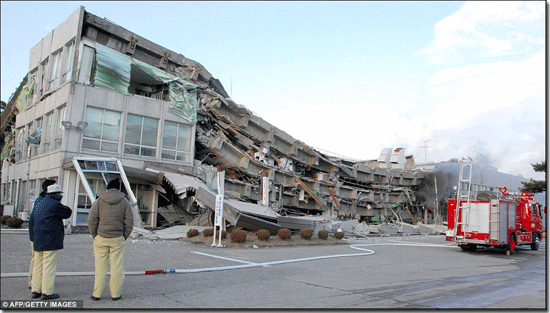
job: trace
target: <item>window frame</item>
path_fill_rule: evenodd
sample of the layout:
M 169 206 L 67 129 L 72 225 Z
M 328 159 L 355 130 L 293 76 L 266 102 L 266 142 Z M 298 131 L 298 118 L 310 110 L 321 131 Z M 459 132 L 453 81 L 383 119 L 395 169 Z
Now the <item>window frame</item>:
M 50 111 L 44 115 L 43 124 L 42 137 L 41 135 L 42 152 L 44 153 L 49 151 L 50 149 L 51 143 L 52 129 L 53 125 L 54 111 Z
M 51 61 L 49 67 L 48 80 L 48 84 L 47 91 L 56 89 L 59 85 L 59 79 L 61 75 L 60 74 L 62 66 L 60 65 L 62 64 L 63 48 L 61 48 L 51 54 Z
M 159 119 L 140 115 L 132 113 L 126 113 L 126 122 L 124 142 L 123 149 L 123 154 L 125 155 L 138 156 L 150 158 L 157 158 L 159 151 L 159 142 L 158 138 L 159 134 Z M 140 132 L 139 144 L 127 142 L 128 130 L 129 125 L 128 120 L 130 116 L 137 117 L 141 119 Z M 149 119 L 155 121 L 156 125 L 155 140 L 155 146 L 152 146 L 143 144 L 144 133 L 145 119 Z M 154 155 L 151 156 L 142 154 L 145 148 L 146 149 L 154 150 Z M 138 148 L 138 154 L 127 152 L 127 147 Z
M 62 147 L 63 139 L 63 133 L 64 135 L 63 127 L 61 122 L 64 120 L 66 112 L 66 106 L 65 104 L 55 109 L 56 117 L 55 122 L 52 126 L 53 144 L 53 151 Z
M 122 126 L 122 112 L 108 109 L 99 107 L 90 106 L 86 106 L 85 118 L 89 125 L 92 123 L 87 118 L 88 110 L 100 110 L 102 114 L 101 122 L 100 139 L 86 136 L 86 131 L 89 127 L 84 130 L 82 136 L 82 140 L 81 147 L 85 150 L 106 152 L 107 153 L 120 153 L 120 144 L 119 146 L 120 139 L 120 129 Z M 118 114 L 118 121 L 119 127 L 117 135 L 117 141 L 110 140 L 108 139 L 104 139 L 105 119 L 106 114 L 104 113 L 107 111 L 112 112 Z M 90 148 L 85 146 L 84 141 L 94 141 L 99 142 L 99 149 Z M 117 151 L 103 150 L 102 151 L 103 143 L 115 144 L 117 147 Z
M 73 37 L 64 47 L 64 51 L 61 69 L 61 83 L 64 83 L 70 81 L 72 77 L 72 70 L 74 61 L 75 47 L 75 40 Z
M 193 134 L 193 125 L 174 121 L 165 120 L 163 126 L 163 132 L 161 148 L 160 155 L 161 155 L 161 159 L 166 160 L 182 162 L 190 163 L 192 161 L 193 139 L 194 141 Z M 170 147 L 166 147 L 165 143 L 167 135 L 166 129 L 167 123 L 175 124 L 177 128 L 176 133 L 176 137 L 175 139 L 176 145 L 175 149 Z M 180 129 L 182 126 L 188 128 L 189 133 L 188 142 L 188 151 L 184 150 L 180 150 L 178 146 L 180 141 Z M 175 158 L 170 158 L 164 157 L 164 151 L 175 152 Z M 186 155 L 187 158 L 183 160 L 178 159 L 178 156 L 180 153 Z

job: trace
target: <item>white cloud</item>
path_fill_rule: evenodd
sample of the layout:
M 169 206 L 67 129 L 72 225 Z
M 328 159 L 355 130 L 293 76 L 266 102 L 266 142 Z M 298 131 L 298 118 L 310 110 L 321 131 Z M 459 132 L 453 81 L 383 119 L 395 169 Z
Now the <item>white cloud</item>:
M 435 64 L 444 63 L 448 67 L 434 73 L 423 86 L 426 97 L 430 102 L 415 119 L 415 123 L 423 125 L 423 134 L 430 134 L 423 138 L 428 141 L 428 160 L 443 160 L 468 156 L 472 157 L 481 156 L 501 171 L 540 179 L 541 175 L 534 172 L 530 164 L 540 162 L 545 159 L 545 90 L 544 3 L 540 2 L 468 2 L 455 13 L 441 20 L 434 27 L 434 40 L 425 48 L 417 52 Z M 415 155 L 423 155 L 422 142 L 410 136 L 411 143 L 416 142 Z
M 544 44 L 544 28 L 539 28 L 536 35 L 540 38 L 519 35 L 516 29 L 519 25 L 524 26 L 532 26 L 532 22 L 544 22 L 545 2 L 526 2 L 508 1 L 498 2 L 476 1 L 467 3 L 455 13 L 439 21 L 435 26 L 435 39 L 426 47 L 416 52 L 422 55 L 426 55 L 429 61 L 435 64 L 448 64 L 474 56 L 479 57 L 492 57 L 525 52 L 524 43 Z

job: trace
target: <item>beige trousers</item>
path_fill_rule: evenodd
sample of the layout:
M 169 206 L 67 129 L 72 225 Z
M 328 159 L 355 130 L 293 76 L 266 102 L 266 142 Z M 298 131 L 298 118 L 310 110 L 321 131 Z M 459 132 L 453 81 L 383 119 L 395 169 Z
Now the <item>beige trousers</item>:
M 31 250 L 31 259 L 29 268 L 28 283 L 28 287 L 31 288 L 32 288 L 32 278 L 34 263 L 34 253 L 35 253 L 32 240 L 28 242 L 30 242 Z
M 110 289 L 111 297 L 114 298 L 120 297 L 124 279 L 124 257 L 126 242 L 123 236 L 114 238 L 105 238 L 98 235 L 94 238 L 95 279 L 94 288 L 92 295 L 95 297 L 100 298 L 104 290 L 106 280 L 108 263 L 110 263 Z
M 56 272 L 56 268 L 58 259 L 58 250 L 54 250 L 52 251 L 35 251 L 33 260 L 34 266 L 33 265 L 32 284 L 32 291 L 34 292 L 41 293 L 47 295 L 53 294 L 54 290 L 54 284 Z

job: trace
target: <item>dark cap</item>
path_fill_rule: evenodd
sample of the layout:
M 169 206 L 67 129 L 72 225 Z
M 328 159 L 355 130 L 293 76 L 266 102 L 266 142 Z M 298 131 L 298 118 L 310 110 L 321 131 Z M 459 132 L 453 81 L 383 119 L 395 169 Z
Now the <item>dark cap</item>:
M 120 190 L 120 182 L 119 178 L 118 178 L 111 180 L 107 185 L 107 190 L 110 189 L 115 189 Z

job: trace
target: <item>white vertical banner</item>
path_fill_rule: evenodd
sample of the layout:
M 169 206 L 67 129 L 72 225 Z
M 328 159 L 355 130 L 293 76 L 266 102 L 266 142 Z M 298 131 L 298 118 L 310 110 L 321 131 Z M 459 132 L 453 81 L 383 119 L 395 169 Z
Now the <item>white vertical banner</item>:
M 264 176 L 262 180 L 263 195 L 262 200 L 262 204 L 267 207 L 269 206 L 269 177 Z
M 224 189 L 225 173 L 226 172 L 222 171 L 217 173 L 218 185 L 218 194 L 216 197 L 215 209 L 214 228 L 213 241 L 212 246 L 222 247 L 221 241 L 223 226 L 223 211 L 224 193 Z M 218 242 L 216 245 L 216 229 L 219 228 L 219 234 Z

